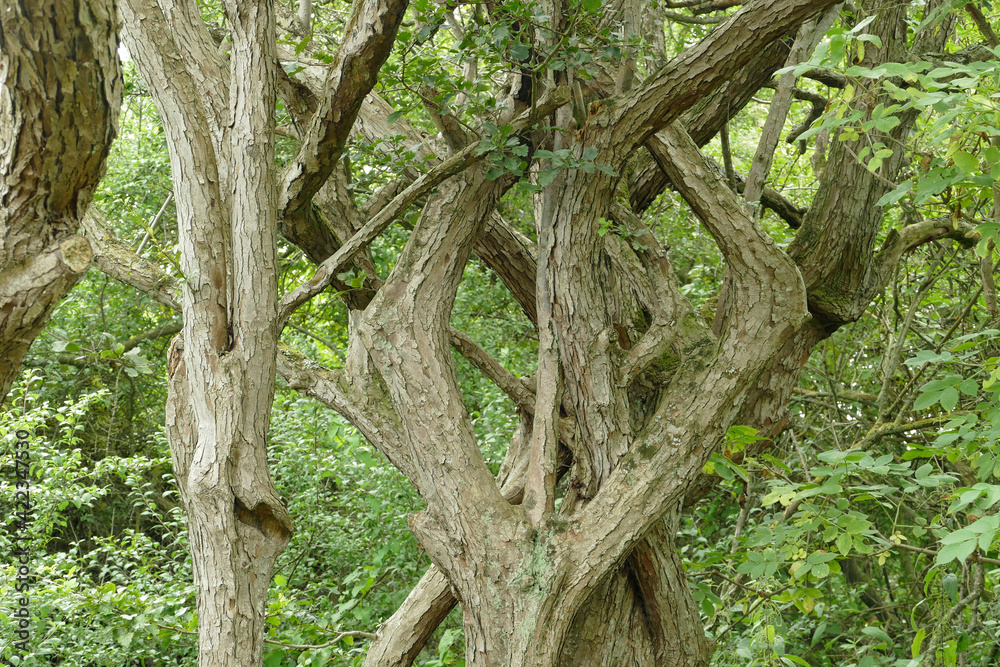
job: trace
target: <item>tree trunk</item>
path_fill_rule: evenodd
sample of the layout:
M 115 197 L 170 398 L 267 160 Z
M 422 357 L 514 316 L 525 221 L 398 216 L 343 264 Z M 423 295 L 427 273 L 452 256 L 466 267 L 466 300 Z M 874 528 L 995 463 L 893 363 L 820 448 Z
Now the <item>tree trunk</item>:
M 615 667 L 629 665 L 640 667 L 698 667 L 708 665 L 712 654 L 711 644 L 705 636 L 700 615 L 692 598 L 680 557 L 674 545 L 677 514 L 654 526 L 629 557 L 622 568 L 615 572 L 594 593 L 575 618 L 559 663 L 559 667 Z
M 156 99 L 165 128 L 174 179 L 182 269 L 187 279 L 183 286 L 184 329 L 170 348 L 167 427 L 175 473 L 188 516 L 193 570 L 198 589 L 199 667 L 244 667 L 261 664 L 264 644 L 267 592 L 275 560 L 291 538 L 293 524 L 272 482 L 267 465 L 267 434 L 274 389 L 278 330 L 276 258 L 277 196 L 273 146 L 275 90 L 275 25 L 271 2 L 227 2 L 226 11 L 232 35 L 231 71 L 225 75 L 194 3 L 133 0 L 122 5 L 128 46 Z M 203 45 L 202 59 L 174 58 L 174 54 Z M 200 87 L 210 80 L 218 85 L 214 95 L 204 99 Z
M 512 178 L 489 180 L 469 152 L 432 194 L 391 275 L 352 314 L 347 370 L 336 404 L 410 480 L 429 506 L 410 525 L 436 567 L 411 599 L 389 625 L 411 638 L 371 652 L 367 664 L 407 664 L 453 599 L 462 601 L 468 666 L 705 665 L 710 653 L 673 543 L 679 511 L 701 476 L 701 467 L 734 422 L 780 430 L 784 400 L 814 343 L 861 311 L 903 244 L 888 243 L 882 258 L 873 255 L 881 214 L 874 205 L 885 186 L 847 157 L 829 171 L 788 255 L 775 245 L 696 147 L 714 133 L 689 117 L 690 136 L 677 119 L 728 83 L 733 95 L 700 119 L 725 119 L 785 57 L 777 40 L 833 1 L 769 0 L 740 10 L 697 45 L 653 73 L 634 90 L 578 108 L 555 125 L 576 127 L 550 146 L 619 174 L 642 145 L 650 149 L 662 174 L 634 189 L 633 206 L 641 209 L 670 181 L 701 220 L 729 267 L 717 325 L 711 332 L 681 296 L 664 248 L 635 248 L 607 229 L 608 219 L 633 233 L 642 223 L 614 200 L 616 181 L 606 170 L 564 170 L 545 187 L 537 203 L 538 258 L 526 240 L 506 230 L 493 209 Z M 273 100 L 273 52 L 255 52 L 251 44 L 273 43 L 266 18 L 231 2 L 227 12 L 233 27 L 232 84 L 211 48 L 186 58 L 198 35 L 147 30 L 148 40 L 160 39 L 157 55 L 137 54 L 151 89 L 175 91 L 158 101 L 171 145 L 186 278 L 184 345 L 173 345 L 169 423 L 175 464 L 189 512 L 201 598 L 203 664 L 251 664 L 260 659 L 263 595 L 271 564 L 292 529 L 267 477 L 265 438 L 274 355 L 273 216 L 272 154 L 260 141 L 272 121 L 250 111 L 247 99 Z M 457 382 L 451 356 L 450 311 L 466 260 L 474 250 L 494 264 L 541 334 L 530 434 L 522 433 L 512 466 L 524 471 L 522 506 L 513 505 L 485 466 Z M 324 223 L 311 206 L 337 163 L 361 98 L 324 99 L 278 198 L 290 235 L 301 241 Z M 873 24 L 887 48 L 868 50 L 868 59 L 894 57 L 906 40 L 905 9 L 892 7 Z M 138 33 L 151 15 L 196 17 L 197 6 L 184 0 L 128 0 L 143 8 L 125 20 Z M 359 251 L 387 222 L 395 200 L 369 221 L 345 226 L 337 254 Z M 560 510 L 554 512 L 556 457 L 568 449 L 574 460 Z M 522 146 L 538 136 L 513 105 L 500 120 Z M 337 270 L 325 261 L 316 277 L 291 294 L 315 294 Z M 297 387 L 319 386 L 307 368 L 286 368 Z M 402 5 L 366 0 L 374 13 L 400 14 Z M 338 93 L 351 87 L 342 65 L 328 83 Z M 376 398 L 345 398 L 367 381 Z M 196 83 L 220 82 L 219 94 L 206 96 Z M 348 44 L 359 43 L 363 22 L 355 19 Z M 375 73 L 362 66 L 359 81 L 373 82 Z M 671 369 L 646 383 L 657 364 Z M 853 183 L 848 197 L 835 186 Z
M 58 303 L 90 268 L 91 247 L 77 230 L 105 168 L 110 145 L 116 133 L 121 97 L 121 75 L 117 52 L 115 0 L 49 0 L 27 3 L 10 0 L 0 4 L 0 402 L 6 395 L 20 370 L 22 359 Z

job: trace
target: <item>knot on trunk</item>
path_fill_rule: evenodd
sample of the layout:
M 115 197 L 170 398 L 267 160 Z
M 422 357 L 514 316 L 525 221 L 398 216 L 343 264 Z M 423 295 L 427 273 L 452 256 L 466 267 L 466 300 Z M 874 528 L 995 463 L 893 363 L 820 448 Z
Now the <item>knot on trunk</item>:
M 273 507 L 266 502 L 257 502 L 252 509 L 245 506 L 239 498 L 234 496 L 234 513 L 238 521 L 260 532 L 266 537 L 277 542 L 285 543 L 289 541 L 294 530 L 290 517 L 284 507 Z

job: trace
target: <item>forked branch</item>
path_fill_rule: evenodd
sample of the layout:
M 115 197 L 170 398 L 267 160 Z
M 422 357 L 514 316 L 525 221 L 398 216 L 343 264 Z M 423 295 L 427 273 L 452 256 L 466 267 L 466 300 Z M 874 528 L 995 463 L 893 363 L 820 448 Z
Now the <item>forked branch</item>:
M 379 235 L 401 214 L 418 199 L 446 180 L 482 160 L 485 156 L 477 154 L 478 143 L 467 147 L 441 163 L 431 171 L 421 176 L 397 196 L 371 219 L 333 255 L 319 266 L 311 279 L 286 295 L 279 304 L 278 325 L 280 330 L 296 308 L 324 290 L 349 261 Z M 513 134 L 523 131 L 569 101 L 569 89 L 561 86 L 540 101 L 533 113 L 527 112 L 513 123 Z

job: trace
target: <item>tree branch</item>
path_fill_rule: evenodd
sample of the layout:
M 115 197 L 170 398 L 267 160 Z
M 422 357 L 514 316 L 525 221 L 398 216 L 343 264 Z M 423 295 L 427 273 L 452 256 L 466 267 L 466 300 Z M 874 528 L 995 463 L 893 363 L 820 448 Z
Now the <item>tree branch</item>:
M 621 146 L 626 154 L 645 141 L 649 135 L 672 122 L 699 100 L 718 87 L 731 73 L 744 65 L 773 41 L 814 14 L 836 4 L 837 0 L 768 0 L 741 9 L 700 43 L 686 50 L 653 75 L 643 84 L 592 122 L 614 128 L 630 139 Z
M 964 7 L 968 12 L 991 48 L 995 48 L 1000 45 L 1000 39 L 976 3 L 969 2 Z
M 283 344 L 279 349 L 277 364 L 278 374 L 291 388 L 322 403 L 345 418 L 380 452 L 409 479 L 414 479 L 416 473 L 406 444 L 402 426 L 394 412 L 385 406 L 386 397 L 384 387 L 374 383 L 372 378 L 359 373 L 349 373 L 327 369 L 301 355 Z
M 509 396 L 518 408 L 530 414 L 534 412 L 535 393 L 518 377 L 506 369 L 474 341 L 465 334 L 454 327 L 449 327 L 450 342 L 459 353 Z
M 725 17 L 717 17 L 693 16 L 667 10 L 663 10 L 663 17 L 674 22 L 689 24 L 718 24 L 725 20 Z
M 106 167 L 106 162 L 117 128 L 122 93 L 120 64 L 117 56 L 116 13 L 114 0 L 83 0 L 71 3 L 38 0 L 28 3 L 4 3 L 0 25 L 0 252 L 0 402 L 6 396 L 26 353 L 60 301 L 85 273 L 92 256 L 88 242 L 76 232 Z
M 102 272 L 124 284 L 133 287 L 173 310 L 180 312 L 180 285 L 176 278 L 164 272 L 161 267 L 140 257 L 132 251 L 130 246 L 119 239 L 111 229 L 103 213 L 96 207 L 90 207 L 82 223 L 83 231 L 94 250 L 94 262 Z
M 441 163 L 431 171 L 421 176 L 396 197 L 336 252 L 319 266 L 310 280 L 283 297 L 279 308 L 278 325 L 280 329 L 294 310 L 327 287 L 346 263 L 367 246 L 416 200 L 444 181 L 483 159 L 484 155 L 477 155 L 478 143 L 467 147 Z M 514 128 L 512 134 L 516 134 L 532 126 L 538 119 L 546 116 L 569 101 L 568 88 L 560 87 L 539 102 L 533 113 L 527 112 L 512 124 Z
M 647 143 L 651 153 L 714 238 L 732 273 L 732 277 L 744 295 L 748 302 L 736 308 L 753 308 L 758 301 L 771 299 L 805 315 L 805 303 L 797 303 L 805 294 L 799 272 L 791 261 L 755 223 L 749 212 L 726 185 L 720 174 L 709 164 L 686 132 L 674 125 L 664 129 Z M 747 320 L 747 311 L 741 309 L 741 319 Z
M 312 198 L 329 176 L 340 157 L 363 101 L 376 82 L 378 72 L 390 52 L 409 0 L 356 0 L 344 31 L 346 37 L 339 47 L 325 85 L 324 95 L 296 156 L 284 173 L 279 205 L 279 217 L 301 216 Z
M 744 195 L 747 202 L 753 207 L 757 206 L 761 196 L 765 180 L 770 171 L 773 156 L 794 97 L 795 85 L 794 73 L 787 72 L 778 79 L 775 91 L 746 183 Z M 826 30 L 832 25 L 839 12 L 839 4 L 830 7 L 814 18 L 803 23 L 786 62 L 786 66 L 795 66 L 809 57 Z

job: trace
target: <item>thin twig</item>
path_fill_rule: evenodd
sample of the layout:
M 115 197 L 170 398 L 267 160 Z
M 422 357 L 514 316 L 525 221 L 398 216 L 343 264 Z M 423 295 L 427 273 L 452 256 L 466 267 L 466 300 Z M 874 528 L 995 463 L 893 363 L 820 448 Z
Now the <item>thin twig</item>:
M 371 640 L 376 638 L 376 634 L 364 631 L 344 631 L 339 633 L 331 640 L 322 644 L 293 644 L 265 638 L 264 640 L 267 644 L 300 650 L 307 650 L 327 648 L 334 645 L 346 637 L 358 637 Z M 159 628 L 178 633 L 190 635 L 198 635 L 198 631 L 192 631 L 170 626 L 154 623 Z
M 935 550 L 918 547 L 900 543 L 893 546 L 906 550 L 936 557 L 939 552 Z M 1000 566 L 1000 559 L 996 559 L 982 556 L 974 553 L 970 558 L 976 562 L 980 562 Z

